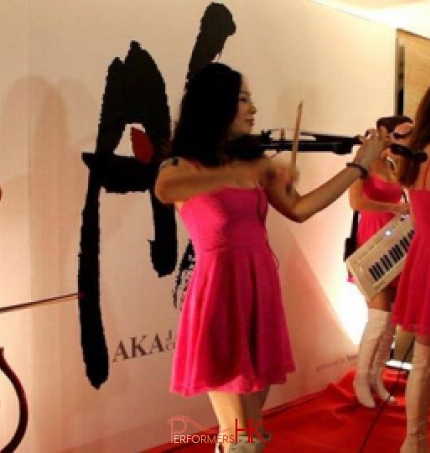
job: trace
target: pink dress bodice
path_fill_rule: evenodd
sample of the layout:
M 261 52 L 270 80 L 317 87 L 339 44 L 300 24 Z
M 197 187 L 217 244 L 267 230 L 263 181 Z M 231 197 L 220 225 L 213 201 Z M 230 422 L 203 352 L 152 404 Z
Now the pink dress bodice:
M 363 188 L 364 195 L 371 200 L 388 203 L 396 203 L 400 202 L 402 195 L 402 187 L 397 183 L 388 182 L 376 176 L 371 176 L 364 181 Z M 360 246 L 376 233 L 394 217 L 394 213 L 387 211 L 364 211 L 366 210 L 360 212 L 360 219 L 357 236 L 358 238 L 358 245 Z

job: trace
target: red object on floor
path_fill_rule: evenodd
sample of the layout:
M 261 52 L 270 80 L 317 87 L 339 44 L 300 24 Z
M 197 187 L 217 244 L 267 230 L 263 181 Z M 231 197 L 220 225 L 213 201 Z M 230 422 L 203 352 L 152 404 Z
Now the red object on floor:
M 273 438 L 263 453 L 397 453 L 405 436 L 406 423 L 405 414 L 405 400 L 404 396 L 407 373 L 387 368 L 384 375 L 384 380 L 389 391 L 393 390 L 397 401 L 397 405 L 386 405 L 379 400 L 376 409 L 367 409 L 357 402 L 352 389 L 353 370 L 337 383 L 331 384 L 322 391 L 265 412 L 264 418 L 266 430 L 272 433 Z M 168 444 L 145 451 L 149 453 L 175 452 L 182 453 L 214 453 L 214 444 L 195 443 L 191 445 Z

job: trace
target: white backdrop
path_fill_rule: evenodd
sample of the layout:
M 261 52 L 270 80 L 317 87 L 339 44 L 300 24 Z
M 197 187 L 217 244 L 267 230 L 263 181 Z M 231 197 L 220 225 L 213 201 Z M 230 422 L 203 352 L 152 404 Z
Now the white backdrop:
M 0 185 L 5 193 L 0 205 L 0 307 L 77 291 L 77 271 L 80 227 L 88 174 L 80 153 L 94 150 L 107 68 L 116 56 L 123 60 L 133 39 L 152 55 L 164 77 L 172 116 L 176 113 L 190 57 L 204 11 L 211 2 L 204 0 L 146 0 L 112 1 L 19 0 L 0 3 L 0 55 L 3 63 L 0 81 Z M 82 362 L 76 299 L 49 306 L 0 314 L 0 347 L 4 346 L 6 359 L 18 375 L 26 390 L 30 414 L 29 426 L 19 452 L 137 452 L 170 440 L 169 418 L 176 415 L 189 416 L 205 427 L 215 423 L 205 396 L 184 399 L 168 392 L 171 356 L 178 315 L 171 302 L 175 274 L 159 279 L 150 264 L 148 240 L 154 235 L 148 193 L 117 195 L 101 194 L 101 302 L 110 358 L 110 378 L 98 391 L 90 387 Z M 237 29 L 226 43 L 220 59 L 247 75 L 258 111 L 255 130 L 293 126 L 298 102 L 304 101 L 302 129 L 331 133 L 356 135 L 372 125 L 376 117 L 394 112 L 395 31 L 303 0 L 233 0 L 222 2 L 232 13 Z M 347 315 L 358 309 L 358 331 L 362 325 L 363 303 L 348 288 L 342 257 L 343 241 L 349 230 L 351 215 L 346 196 L 304 224 L 296 225 L 271 212 L 268 224 L 274 250 L 279 259 L 286 309 L 297 365 L 287 384 L 272 390 L 267 407 L 275 406 L 323 388 L 328 382 L 340 378 L 354 363 L 355 343 Z M 300 191 L 310 190 L 343 167 L 350 158 L 322 153 L 299 155 Z M 8 382 L 0 374 L 0 447 L 11 437 L 17 422 L 17 403 Z M 127 138 L 116 153 L 132 154 Z M 186 241 L 183 228 L 179 225 L 181 257 Z

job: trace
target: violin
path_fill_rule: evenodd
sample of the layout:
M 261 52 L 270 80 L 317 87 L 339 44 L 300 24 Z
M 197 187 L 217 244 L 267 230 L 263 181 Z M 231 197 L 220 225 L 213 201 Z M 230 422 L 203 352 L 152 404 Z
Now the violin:
M 307 131 L 300 131 L 300 136 L 309 137 L 304 140 L 299 138 L 298 143 L 298 150 L 305 152 L 319 152 L 330 151 L 339 155 L 351 154 L 353 146 L 362 144 L 361 135 L 356 135 L 352 137 L 348 136 L 318 133 Z M 286 139 L 282 138 L 278 139 L 272 139 L 271 133 L 280 129 L 271 129 L 266 131 L 262 131 L 259 137 L 260 142 L 259 146 L 265 149 L 274 150 L 279 152 L 285 150 L 291 150 L 293 146 L 293 140 Z M 418 162 L 422 163 L 427 160 L 427 154 L 423 151 L 412 150 L 404 145 L 394 143 L 389 146 L 393 154 Z M 364 135 L 366 137 L 367 131 Z
M 359 135 L 351 137 L 341 135 L 325 134 L 307 131 L 301 131 L 298 140 L 298 151 L 307 152 L 332 152 L 338 155 L 343 155 L 351 153 L 353 146 L 361 144 L 361 140 Z M 285 150 L 292 150 L 294 141 L 293 139 L 288 139 L 282 138 L 282 129 L 281 132 L 281 138 L 277 140 L 271 137 L 272 133 L 280 129 L 269 129 L 271 130 L 262 131 L 259 137 L 259 147 L 269 150 L 274 150 L 279 152 Z

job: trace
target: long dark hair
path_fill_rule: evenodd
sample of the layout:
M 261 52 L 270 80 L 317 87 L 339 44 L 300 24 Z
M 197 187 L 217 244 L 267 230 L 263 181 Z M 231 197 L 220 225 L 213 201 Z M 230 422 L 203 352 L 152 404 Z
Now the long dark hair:
M 422 152 L 427 145 L 430 144 L 430 89 L 429 87 L 421 100 L 416 112 L 414 123 L 414 128 L 410 139 L 409 148 L 414 152 Z M 420 161 L 410 159 L 406 159 L 404 171 L 400 178 L 400 182 L 406 187 L 412 187 L 418 176 L 421 163 Z
M 179 118 L 175 128 L 172 144 L 171 155 L 182 157 L 197 161 L 206 166 L 219 166 L 229 157 L 247 160 L 257 157 L 264 151 L 253 145 L 255 142 L 246 136 L 232 142 L 227 142 L 228 129 L 236 115 L 239 95 L 242 82 L 242 75 L 225 64 L 219 63 L 210 63 L 194 75 L 187 87 L 181 103 Z

